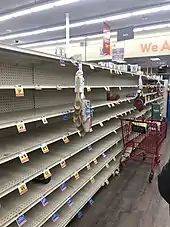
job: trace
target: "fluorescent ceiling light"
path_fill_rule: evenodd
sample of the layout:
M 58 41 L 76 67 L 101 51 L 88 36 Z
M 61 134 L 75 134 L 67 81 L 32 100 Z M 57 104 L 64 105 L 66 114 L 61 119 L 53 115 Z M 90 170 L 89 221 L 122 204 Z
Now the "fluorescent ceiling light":
M 160 58 L 150 58 L 151 61 L 160 61 Z
M 33 43 L 25 44 L 18 45 L 18 46 L 23 48 L 32 47 L 44 46 L 49 45 L 58 44 L 62 44 L 66 43 L 66 39 L 57 39 L 59 40 L 54 40 L 41 42 L 37 42 Z M 152 38 L 156 36 L 165 36 L 170 34 L 170 32 L 162 32 L 147 34 L 146 35 L 140 34 L 141 31 L 145 31 L 145 29 L 145 27 L 140 27 L 142 28 L 134 28 L 135 35 L 135 39 L 142 38 L 147 38 L 152 37 Z M 101 38 L 103 37 L 103 33 L 100 33 L 100 34 L 85 36 L 83 36 L 71 38 L 70 39 L 71 42 L 84 40 L 87 39 L 96 39 Z M 155 26 L 148 26 L 150 27 L 146 27 L 147 29 L 146 30 L 154 30 L 155 28 Z M 112 38 L 116 37 L 117 33 L 118 32 L 111 32 L 111 36 Z M 161 28 L 168 27 L 170 27 L 170 24 L 166 24 L 166 26 L 162 25 Z M 139 35 L 138 33 L 139 31 Z
M 6 14 L 2 16 L 0 16 L 0 22 L 8 20 L 19 17 L 27 15 L 34 13 L 43 11 L 51 9 L 55 7 L 59 7 L 60 6 L 69 4 L 74 3 L 80 1 L 78 0 L 57 0 L 59 1 L 55 1 L 51 3 L 48 3 L 37 6 L 31 8 L 18 11 L 8 14 Z
M 119 20 L 136 16 L 147 14 L 149 14 L 162 11 L 163 10 L 170 10 L 170 4 L 162 7 L 157 7 L 149 9 L 136 11 L 135 12 L 120 14 L 112 16 L 94 19 L 73 23 L 70 24 L 70 28 L 72 28 L 84 26 L 101 23 L 108 21 L 112 21 Z M 63 30 L 65 29 L 65 25 L 62 26 L 52 27 L 44 29 L 40 29 L 27 32 L 15 33 L 16 34 L 6 35 L 0 36 L 0 40 L 5 40 L 23 37 L 27 36 L 31 36 L 39 34 L 41 34 L 49 32 Z M 170 24 L 161 25 L 163 24 L 159 25 L 150 26 L 142 28 L 137 28 L 136 31 L 141 31 L 154 29 L 168 27 L 170 26 Z M 72 2 L 78 0 L 71 0 Z M 58 1 L 61 2 L 63 1 Z

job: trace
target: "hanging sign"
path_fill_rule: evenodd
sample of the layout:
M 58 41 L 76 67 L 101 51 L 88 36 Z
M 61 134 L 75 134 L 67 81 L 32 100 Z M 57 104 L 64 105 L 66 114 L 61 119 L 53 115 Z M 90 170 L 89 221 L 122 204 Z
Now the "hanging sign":
M 103 32 L 103 54 L 106 55 L 110 55 L 110 26 L 106 23 L 104 21 Z
M 112 61 L 120 61 L 124 60 L 124 48 L 113 48 L 112 53 Z

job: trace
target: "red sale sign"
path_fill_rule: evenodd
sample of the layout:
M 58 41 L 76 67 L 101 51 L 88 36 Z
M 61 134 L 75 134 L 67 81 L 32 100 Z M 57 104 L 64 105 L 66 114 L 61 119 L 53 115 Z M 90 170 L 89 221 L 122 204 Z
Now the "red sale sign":
M 103 54 L 106 55 L 110 55 L 110 26 L 106 23 L 104 21 L 103 34 Z

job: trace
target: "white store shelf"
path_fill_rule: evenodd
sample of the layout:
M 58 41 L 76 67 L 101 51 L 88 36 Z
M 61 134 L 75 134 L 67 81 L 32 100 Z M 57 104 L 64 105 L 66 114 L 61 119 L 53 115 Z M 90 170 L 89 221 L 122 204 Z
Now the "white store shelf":
M 57 221 L 58 222 L 53 223 L 51 219 L 42 226 L 45 227 L 55 227 L 53 226 L 61 227 L 65 227 L 70 221 L 78 212 L 80 210 L 81 210 L 84 205 L 88 202 L 90 198 L 92 198 L 95 193 L 100 189 L 105 181 L 112 175 L 119 165 L 119 160 L 116 162 L 114 162 L 110 163 L 110 167 L 108 168 L 109 169 L 105 168 L 95 177 L 95 181 L 93 184 L 90 182 L 78 193 L 73 197 L 73 205 L 70 207 L 66 204 L 62 209 L 58 211 L 58 213 L 60 217 Z
M 85 151 L 82 155 L 76 156 L 71 161 L 70 159 L 67 163 L 67 167 L 65 169 L 61 169 L 59 166 L 56 170 L 57 174 L 58 175 L 54 174 L 50 183 L 41 188 L 36 185 L 28 185 L 29 191 L 29 192 L 22 197 L 18 196 L 14 199 L 12 195 L 7 198 L 5 202 L 8 204 L 10 204 L 8 208 L 7 204 L 4 211 L 3 208 L 3 204 L 2 202 L 2 206 L 0 214 L 2 218 L 5 222 L 1 224 L 6 226 L 5 223 L 10 223 L 15 220 L 16 216 L 22 212 L 26 212 L 38 203 L 39 203 L 42 196 L 45 195 L 47 196 L 57 189 L 63 181 L 65 182 L 71 178 L 74 174 L 74 173 L 78 171 L 78 172 L 85 168 L 87 163 L 91 163 L 96 158 L 97 158 L 102 155 L 102 153 L 106 151 L 112 147 L 117 142 L 121 139 L 121 136 L 116 135 L 115 137 L 110 137 L 103 141 L 99 142 L 94 148 L 92 152 Z M 121 146 L 120 145 L 115 147 L 114 155 L 119 153 L 121 148 Z M 110 156 L 109 155 L 103 160 L 107 161 Z M 10 206 L 12 203 L 12 210 Z M 113 152 L 109 152 L 110 155 Z M 12 214 L 14 216 L 11 218 Z
M 125 118 L 145 116 L 150 116 L 151 103 L 155 101 L 161 104 L 162 110 L 163 101 L 163 97 L 157 97 L 156 92 L 147 93 L 147 86 L 143 86 L 147 102 L 144 111 L 138 112 L 134 106 L 133 101 L 135 97 L 128 97 L 138 89 L 138 83 L 139 75 L 127 72 L 122 72 L 88 63 L 82 63 L 82 69 L 84 73 L 85 85 L 85 94 L 87 99 L 91 100 L 93 111 L 92 132 L 81 137 L 72 120 L 72 115 L 74 111 L 75 87 L 75 75 L 78 69 L 78 62 L 68 59 L 64 59 L 66 64 L 63 68 L 60 64 L 60 58 L 55 56 L 17 48 L 0 44 L 0 67 L 1 71 L 0 78 L 0 142 L 1 146 L 0 155 L 0 170 L 1 174 L 0 181 L 0 227 L 13 227 L 17 226 L 16 219 L 22 212 L 28 221 L 22 226 L 29 227 L 65 227 L 69 222 L 97 191 L 109 176 L 118 168 L 120 155 L 123 145 L 119 118 Z M 41 184 L 31 180 L 44 173 L 45 170 L 50 170 L 52 175 L 51 180 L 48 184 Z M 105 101 L 108 89 L 112 92 L 119 93 L 120 99 L 116 101 Z M 15 92 L 15 87 L 20 84 L 24 90 L 24 97 L 16 97 Z M 25 182 L 29 190 L 20 197 L 18 186 Z M 26 127 L 26 132 L 22 133 L 18 133 L 17 126 L 22 121 Z M 19 157 L 23 152 L 27 154 L 29 158 L 28 162 L 22 164 Z M 55 212 L 58 212 L 60 216 L 59 220 L 53 223 L 50 216 Z M 41 197 L 46 196 L 48 200 L 48 205 L 43 207 L 41 203 Z M 64 181 L 67 185 L 67 189 L 61 193 L 60 186 Z M 48 144 L 49 152 L 44 154 L 41 147 Z M 73 199 L 73 205 L 69 208 L 67 202 L 70 195 Z M 146 76 L 142 76 L 144 85 L 152 78 Z M 76 182 L 74 174 L 79 171 L 80 178 Z M 62 169 L 60 164 L 64 159 L 66 162 L 66 167 Z M 64 137 L 68 137 L 70 143 L 64 143 Z M 93 185 L 90 181 L 91 177 L 95 178 Z M 87 171 L 87 166 L 90 162 L 91 169 Z M 48 120 L 48 124 L 43 124 L 44 119 Z M 105 168 L 107 163 L 111 163 L 109 168 Z M 68 119 L 63 118 L 68 113 Z M 97 158 L 98 164 L 95 163 Z M 115 162 L 115 155 L 117 159 Z

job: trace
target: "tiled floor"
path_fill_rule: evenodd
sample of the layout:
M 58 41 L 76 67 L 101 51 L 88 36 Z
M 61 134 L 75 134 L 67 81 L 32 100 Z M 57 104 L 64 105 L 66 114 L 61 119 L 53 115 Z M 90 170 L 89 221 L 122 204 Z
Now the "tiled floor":
M 123 171 L 120 176 L 115 179 L 112 178 L 110 183 L 107 187 L 103 187 L 97 194 L 94 198 L 95 202 L 90 208 L 88 205 L 83 209 L 83 216 L 81 219 L 75 218 L 73 220 L 68 226 L 71 227 L 166 227 L 170 226 L 169 211 L 168 205 L 164 201 L 160 196 L 158 191 L 157 184 L 157 180 L 156 176 L 151 185 L 148 182 L 149 168 L 150 166 L 146 164 L 139 164 L 135 162 L 131 162 Z M 167 135 L 166 141 L 161 149 L 164 154 L 162 157 L 161 166 L 169 159 L 170 155 L 170 140 Z M 157 173 L 159 172 L 161 167 L 157 168 Z M 168 134 L 170 135 L 170 129 Z

